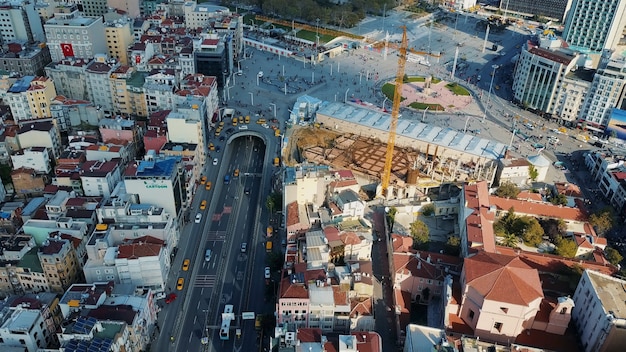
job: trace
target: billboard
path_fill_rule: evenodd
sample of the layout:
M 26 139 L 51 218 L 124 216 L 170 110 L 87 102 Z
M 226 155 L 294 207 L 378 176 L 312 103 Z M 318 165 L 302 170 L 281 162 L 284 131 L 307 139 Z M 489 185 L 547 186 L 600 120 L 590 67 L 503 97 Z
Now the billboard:
M 626 140 L 626 110 L 622 110 L 620 109 L 614 108 L 611 113 L 609 122 L 605 131 L 608 136 L 614 136 L 622 140 Z

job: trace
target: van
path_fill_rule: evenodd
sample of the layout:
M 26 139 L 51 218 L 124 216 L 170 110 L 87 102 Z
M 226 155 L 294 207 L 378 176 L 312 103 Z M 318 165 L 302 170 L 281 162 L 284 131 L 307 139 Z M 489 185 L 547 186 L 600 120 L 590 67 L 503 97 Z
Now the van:
M 205 261 L 208 262 L 211 260 L 212 252 L 210 249 L 206 249 L 205 254 Z

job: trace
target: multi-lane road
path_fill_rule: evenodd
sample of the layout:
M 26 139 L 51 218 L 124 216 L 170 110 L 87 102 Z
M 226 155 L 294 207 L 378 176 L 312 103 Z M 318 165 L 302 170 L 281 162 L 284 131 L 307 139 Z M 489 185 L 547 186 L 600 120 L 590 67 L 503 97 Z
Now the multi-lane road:
M 242 312 L 262 312 L 272 308 L 270 303 L 264 301 L 265 285 L 264 273 L 265 261 L 264 233 L 268 217 L 264 204 L 269 191 L 267 186 L 275 170 L 272 164 L 280 139 L 274 136 L 274 130 L 264 128 L 251 122 L 245 131 L 233 126 L 234 133 L 227 135 L 225 142 L 215 138 L 212 142 L 220 147 L 221 152 L 211 151 L 204 174 L 212 184 L 211 190 L 206 190 L 204 185 L 199 185 L 194 197 L 190 219 L 182 231 L 178 254 L 172 264 L 169 288 L 179 296 L 171 304 L 164 304 L 159 317 L 160 334 L 153 344 L 153 351 L 251 351 L 257 348 L 254 320 L 242 320 Z M 227 304 L 234 306 L 235 319 L 231 325 L 229 340 L 220 340 L 219 331 L 222 320 L 221 314 Z M 191 266 L 188 271 L 182 271 L 182 261 L 190 258 Z M 179 277 L 185 279 L 182 291 L 175 289 Z M 200 210 L 199 205 L 204 199 L 209 204 L 205 210 Z M 206 248 L 212 251 L 211 260 L 205 260 Z M 203 216 L 198 224 L 194 221 L 196 212 Z M 213 157 L 218 159 L 218 166 L 212 166 Z M 230 182 L 225 184 L 224 175 L 230 175 Z M 241 247 L 242 243 L 248 244 L 244 253 Z M 241 337 L 236 335 L 237 328 L 241 330 Z M 239 171 L 235 177 L 235 170 Z

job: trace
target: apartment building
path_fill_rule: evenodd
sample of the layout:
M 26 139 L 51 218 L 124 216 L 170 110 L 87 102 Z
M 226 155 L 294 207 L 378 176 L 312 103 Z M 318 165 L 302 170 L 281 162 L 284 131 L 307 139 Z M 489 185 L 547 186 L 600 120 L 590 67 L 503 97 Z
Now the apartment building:
M 58 157 L 60 155 L 62 146 L 61 142 L 60 133 L 56 125 L 50 121 L 33 121 L 27 122 L 21 125 L 17 133 L 17 138 L 21 148 L 38 147 L 46 147 L 51 151 L 54 157 Z
M 53 292 L 62 293 L 71 285 L 77 282 L 79 278 L 81 269 L 79 265 L 77 256 L 72 243 L 70 240 L 63 239 L 57 236 L 49 238 L 40 246 L 37 254 L 44 272 L 47 277 L 48 283 L 50 288 Z
M 577 286 L 573 299 L 575 305 L 572 312 L 574 322 L 585 352 L 591 352 L 616 351 L 621 349 L 626 338 L 626 319 L 624 309 L 624 303 L 626 299 L 626 293 L 624 289 L 626 281 L 591 270 L 585 270 Z
M 561 48 L 561 41 L 555 37 L 542 37 L 539 42 L 528 42 L 524 45 L 515 68 L 512 90 L 514 99 L 527 107 L 550 114 L 554 114 L 560 110 L 556 92 L 562 90 L 562 81 L 566 74 L 573 70 L 578 60 L 578 54 Z
M 50 111 L 50 102 L 57 95 L 53 80 L 46 77 L 26 76 L 17 80 L 8 90 L 5 99 L 11 110 L 14 120 L 17 122 L 41 118 L 48 118 L 51 116 Z
M 60 233 L 68 235 L 81 241 L 84 241 L 87 234 L 88 227 L 86 222 L 66 217 L 60 217 L 57 219 L 29 219 L 23 223 L 22 229 L 24 233 L 33 237 L 37 245 L 40 246 L 44 244 L 53 235 Z
M 26 304 L 20 304 L 15 307 L 4 307 L 0 316 L 0 338 L 5 349 L 18 349 L 29 351 L 35 351 L 47 348 L 49 342 L 53 339 L 48 329 L 44 328 L 45 324 L 43 315 L 40 309 L 32 309 Z
M 603 132 L 608 124 L 613 108 L 620 107 L 626 97 L 626 58 L 618 54 L 614 54 L 608 50 L 602 57 L 597 70 L 593 77 L 590 89 L 587 93 L 578 117 L 579 123 L 584 124 L 587 129 L 598 132 Z
M 70 57 L 85 59 L 91 59 L 97 54 L 106 54 L 107 50 L 105 32 L 102 17 L 93 17 L 83 16 L 78 10 L 77 5 L 73 4 L 57 5 L 54 17 L 45 22 L 44 27 L 47 44 L 50 48 L 51 57 L 53 62 L 57 62 Z
M 57 94 L 63 96 L 68 99 L 80 100 L 85 101 L 89 99 L 88 92 L 86 88 L 85 70 L 91 60 L 69 57 L 69 58 L 54 62 L 51 63 L 45 67 L 46 75 L 48 77 L 54 82 Z
M 29 43 L 9 43 L 5 46 L 9 49 L 0 53 L 0 70 L 4 70 L 8 72 L 14 72 L 18 73 L 22 76 L 33 75 L 45 75 L 45 66 L 51 62 L 50 50 L 48 46 L 41 42 Z
M 179 157 L 171 157 L 157 158 L 152 155 L 148 154 L 146 160 L 139 160 L 128 165 L 124 174 L 124 182 L 126 190 L 138 196 L 140 203 L 147 204 L 151 204 L 162 208 L 173 217 L 178 218 L 181 214 L 184 205 L 187 201 L 185 192 L 184 171 L 181 166 L 181 161 Z
M 23 168 L 27 168 L 32 169 L 39 173 L 47 174 L 51 171 L 50 154 L 47 148 L 43 147 L 33 147 L 21 150 L 20 150 L 11 155 L 12 164 L 14 169 Z
M 157 292 L 162 292 L 166 290 L 167 278 L 171 265 L 169 252 L 164 246 L 164 242 L 147 236 L 117 246 L 117 254 L 115 258 L 115 266 L 117 270 L 120 283 L 131 284 L 136 287 L 149 288 Z
M 114 109 L 112 93 L 110 87 L 110 74 L 119 66 L 119 62 L 115 59 L 108 59 L 103 53 L 95 56 L 94 60 L 85 68 L 85 77 L 88 96 L 88 100 L 103 110 L 105 114 L 110 115 L 114 113 Z
M 589 51 L 599 53 L 606 49 L 612 50 L 617 49 L 622 50 L 626 43 L 626 38 L 624 34 L 626 31 L 626 1 L 622 0 L 573 0 L 566 18 L 564 27 L 563 36 L 567 43 L 578 49 L 586 49 Z
M 52 117 L 61 131 L 66 132 L 72 127 L 78 126 L 84 123 L 93 126 L 97 126 L 100 120 L 105 117 L 103 109 L 89 101 L 69 99 L 59 95 L 53 99 L 50 105 L 50 112 Z
M 136 115 L 142 117 L 147 117 L 148 113 L 144 90 L 145 79 L 148 74 L 147 72 L 137 71 L 136 67 L 122 65 L 116 68 L 110 75 L 110 86 L 113 102 L 114 110 L 126 116 Z
M 149 113 L 151 113 L 162 110 L 171 110 L 174 106 L 173 96 L 175 90 L 179 83 L 176 74 L 173 70 L 154 70 L 145 77 L 144 89 L 147 108 Z
M 134 120 L 128 119 L 124 119 L 118 116 L 117 118 L 108 118 L 102 119 L 99 123 L 99 130 L 103 143 L 119 143 L 119 141 L 125 141 L 132 145 L 134 151 L 142 137 L 143 132 L 141 128 L 139 128 Z
M 132 30 L 132 25 L 133 21 L 127 16 L 123 16 L 113 12 L 105 14 L 105 20 L 104 24 L 105 30 L 105 35 L 107 43 L 107 56 L 116 59 L 122 65 L 130 65 L 127 49 L 134 41 Z
M 38 13 L 35 8 L 35 1 L 2 1 L 0 8 L 0 21 L 3 25 L 0 28 L 0 42 L 4 43 L 21 42 L 45 42 L 46 40 L 43 27 L 40 19 Z
M 533 0 L 505 0 L 499 2 L 500 11 L 505 15 L 512 13 L 532 17 L 533 15 L 545 17 L 553 19 L 559 22 L 563 22 L 573 0 L 548 0 L 543 3 L 539 3 Z
M 602 150 L 586 154 L 584 162 L 590 173 L 593 181 L 597 186 L 602 195 L 621 213 L 626 211 L 626 155 L 616 151 Z
M 79 172 L 82 184 L 83 192 L 85 196 L 100 196 L 109 197 L 115 186 L 121 179 L 121 170 L 122 166 L 119 159 L 114 159 L 109 161 L 95 160 L 90 160 L 83 163 Z

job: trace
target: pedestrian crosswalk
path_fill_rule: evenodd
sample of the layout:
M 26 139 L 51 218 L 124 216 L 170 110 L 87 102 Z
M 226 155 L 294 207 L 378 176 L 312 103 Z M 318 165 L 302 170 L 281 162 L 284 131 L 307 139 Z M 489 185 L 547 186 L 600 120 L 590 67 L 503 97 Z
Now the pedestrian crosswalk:
M 212 287 L 215 285 L 216 279 L 216 275 L 199 275 L 197 276 L 193 286 L 196 287 Z
M 208 231 L 207 236 L 207 241 L 224 241 L 226 236 L 226 231 Z

